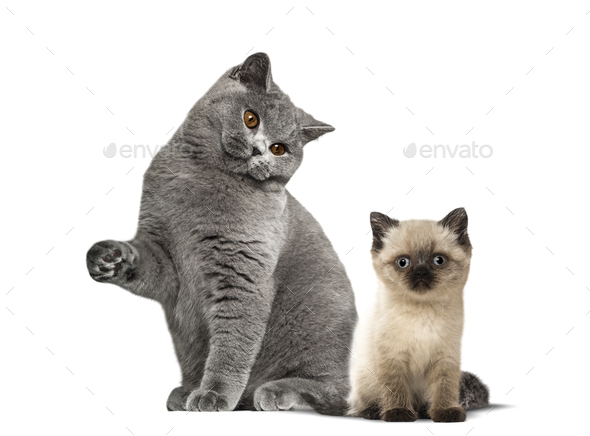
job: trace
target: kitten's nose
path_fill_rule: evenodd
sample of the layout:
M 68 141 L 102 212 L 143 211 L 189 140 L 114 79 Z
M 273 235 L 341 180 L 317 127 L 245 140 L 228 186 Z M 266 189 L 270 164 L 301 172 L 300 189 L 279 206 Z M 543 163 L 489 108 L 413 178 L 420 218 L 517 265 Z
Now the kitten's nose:
M 428 273 L 426 269 L 424 269 L 420 268 L 420 269 L 415 270 L 415 275 L 416 277 L 421 279 L 425 277 L 426 277 L 427 273 Z

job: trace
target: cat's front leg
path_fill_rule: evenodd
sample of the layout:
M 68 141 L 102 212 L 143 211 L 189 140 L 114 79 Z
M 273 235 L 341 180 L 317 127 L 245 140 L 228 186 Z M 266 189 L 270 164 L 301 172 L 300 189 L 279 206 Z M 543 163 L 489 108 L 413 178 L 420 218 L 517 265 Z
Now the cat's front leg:
M 418 417 L 412 406 L 413 402 L 409 384 L 409 368 L 407 363 L 402 359 L 394 357 L 390 363 L 382 368 L 379 376 L 381 396 L 381 419 L 390 422 L 409 422 L 416 421 Z
M 237 405 L 247 385 L 251 370 L 265 334 L 273 326 L 267 326 L 272 300 L 269 287 L 264 287 L 267 291 L 245 286 L 227 287 L 216 293 L 215 300 L 207 314 L 209 337 L 209 352 L 205 365 L 203 377 L 199 388 L 193 391 L 187 399 L 186 410 L 199 411 L 214 411 L 233 410 Z
M 440 359 L 435 362 L 428 373 L 428 383 L 432 402 L 429 413 L 433 421 L 438 422 L 463 422 L 466 418 L 466 412 L 459 404 L 460 381 L 461 377 L 460 364 L 454 359 L 449 357 Z

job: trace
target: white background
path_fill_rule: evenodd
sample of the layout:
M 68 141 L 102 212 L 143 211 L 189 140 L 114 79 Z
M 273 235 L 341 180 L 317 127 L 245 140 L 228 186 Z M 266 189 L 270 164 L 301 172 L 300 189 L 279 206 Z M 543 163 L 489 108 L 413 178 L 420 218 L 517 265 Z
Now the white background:
M 105 1 L 90 5 L 79 2 L 12 2 L 0 8 L 1 74 L 2 206 L 1 373 L 1 434 L 119 435 L 244 434 L 387 434 L 482 435 L 572 432 L 584 426 L 590 385 L 588 352 L 590 298 L 588 269 L 588 159 L 590 2 L 357 2 L 345 3 L 211 2 L 128 3 Z M 430 421 L 400 424 L 320 416 L 310 412 L 254 413 L 170 413 L 165 410 L 166 395 L 179 382 L 179 372 L 160 306 L 114 287 L 95 283 L 86 274 L 85 253 L 96 240 L 131 238 L 135 231 L 142 177 L 150 158 L 104 158 L 102 151 L 109 143 L 164 145 L 194 102 L 229 68 L 258 50 L 270 54 L 275 81 L 301 107 L 337 129 L 306 148 L 305 161 L 288 188 L 320 221 L 348 270 L 361 312 L 373 295 L 375 279 L 370 263 L 369 213 L 375 209 L 400 219 L 419 218 L 439 219 L 458 205 L 468 209 L 474 254 L 471 275 L 465 291 L 466 319 L 462 366 L 480 375 L 490 387 L 492 407 L 469 413 L 465 424 L 436 424 Z M 459 145 L 473 142 L 493 146 L 492 158 L 405 158 L 401 150 L 410 143 Z

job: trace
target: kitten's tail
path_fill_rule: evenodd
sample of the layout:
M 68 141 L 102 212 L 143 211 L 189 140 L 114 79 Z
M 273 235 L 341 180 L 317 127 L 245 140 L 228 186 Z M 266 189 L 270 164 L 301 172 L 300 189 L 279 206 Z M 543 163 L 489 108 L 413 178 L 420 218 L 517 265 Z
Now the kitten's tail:
M 472 373 L 462 370 L 460 388 L 460 398 L 459 403 L 465 410 L 475 409 L 487 406 L 489 403 L 489 387 L 483 383 L 480 378 Z
M 319 398 L 312 394 L 308 393 L 300 393 L 302 399 L 318 413 L 325 415 L 336 416 L 346 416 L 349 409 L 346 399 L 342 397 L 326 396 L 323 398 Z

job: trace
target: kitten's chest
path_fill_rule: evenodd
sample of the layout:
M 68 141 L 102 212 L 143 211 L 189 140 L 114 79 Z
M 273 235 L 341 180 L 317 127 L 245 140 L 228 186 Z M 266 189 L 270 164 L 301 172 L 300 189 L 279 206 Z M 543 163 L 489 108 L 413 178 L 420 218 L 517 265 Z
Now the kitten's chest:
M 392 333 L 401 346 L 408 348 L 421 348 L 430 349 L 437 343 L 443 340 L 445 328 L 445 320 L 437 311 L 421 309 L 400 307 L 390 312 L 388 316 L 393 325 Z
M 393 348 L 393 352 L 403 355 L 409 360 L 410 370 L 414 373 L 421 373 L 426 368 L 433 358 L 440 354 L 440 351 L 446 347 L 453 346 L 455 333 L 458 328 L 457 322 L 444 309 L 428 307 L 405 307 L 401 306 L 391 310 L 386 314 L 388 322 L 387 339 Z

